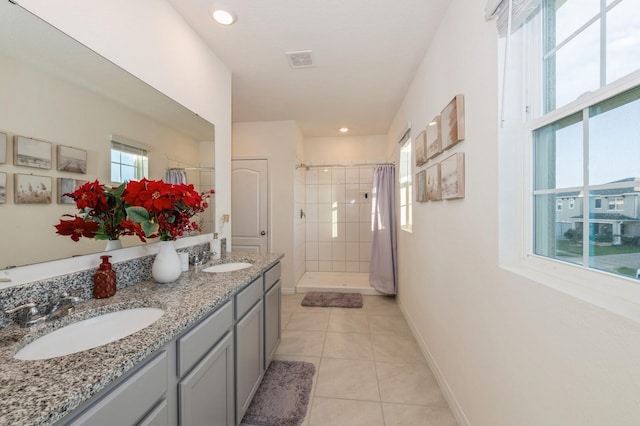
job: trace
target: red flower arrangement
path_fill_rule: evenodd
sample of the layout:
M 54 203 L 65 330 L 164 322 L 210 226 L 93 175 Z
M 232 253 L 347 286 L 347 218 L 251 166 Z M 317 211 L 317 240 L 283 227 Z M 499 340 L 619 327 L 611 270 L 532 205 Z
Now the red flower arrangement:
M 169 184 L 160 180 L 156 181 L 143 179 L 139 181 L 130 181 L 126 186 L 123 196 L 125 203 L 129 205 L 126 210 L 129 218 L 135 223 L 140 225 L 146 236 L 151 238 L 159 236 L 162 241 L 174 240 L 186 232 L 199 229 L 199 224 L 190 220 L 195 214 L 203 212 L 208 206 L 206 198 L 215 193 L 214 189 L 203 193 L 198 193 L 191 184 Z
M 80 237 L 93 238 L 99 240 L 115 240 L 124 235 L 136 235 L 145 243 L 145 236 L 140 225 L 126 219 L 126 207 L 123 201 L 122 196 L 125 188 L 125 184 L 115 187 L 107 187 L 96 181 L 82 184 L 76 191 L 64 195 L 73 198 L 82 215 L 62 215 L 73 219 L 61 219 L 59 225 L 54 225 L 60 235 L 70 236 L 73 241 L 79 241 Z
M 191 221 L 191 217 L 205 210 L 209 206 L 205 199 L 216 192 L 212 190 L 201 194 L 194 190 L 193 185 L 179 184 L 169 184 L 160 180 L 156 181 L 144 179 L 140 181 L 133 181 L 109 188 L 96 181 L 84 184 L 71 194 L 63 194 L 72 197 L 83 215 L 63 215 L 72 219 L 61 219 L 59 224 L 55 225 L 58 234 L 69 236 L 75 241 L 79 241 L 80 237 L 93 238 L 103 240 L 109 239 L 114 240 L 124 235 L 136 235 L 145 243 L 145 237 L 152 238 L 160 237 L 163 241 L 174 240 L 186 232 L 199 229 L 198 223 Z

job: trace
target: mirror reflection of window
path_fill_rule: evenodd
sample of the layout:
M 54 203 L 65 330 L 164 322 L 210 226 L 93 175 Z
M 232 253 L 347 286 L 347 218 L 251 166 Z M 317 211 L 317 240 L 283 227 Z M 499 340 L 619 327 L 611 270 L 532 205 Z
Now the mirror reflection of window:
M 111 143 L 111 181 L 114 183 L 121 183 L 133 180 L 139 180 L 143 178 L 148 178 L 148 155 L 146 150 L 112 140 Z

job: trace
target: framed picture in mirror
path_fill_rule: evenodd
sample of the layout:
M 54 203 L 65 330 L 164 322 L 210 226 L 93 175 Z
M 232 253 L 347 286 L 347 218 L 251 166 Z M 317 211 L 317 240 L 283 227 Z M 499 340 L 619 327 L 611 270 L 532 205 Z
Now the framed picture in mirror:
M 464 95 L 456 95 L 442 111 L 440 116 L 440 120 L 442 143 L 442 149 L 446 150 L 465 139 Z
M 7 189 L 7 173 L 3 172 L 0 172 L 0 204 L 2 204 L 6 203 Z
M 87 174 L 87 151 L 82 149 L 58 145 L 57 150 L 57 170 L 66 172 Z
M 52 199 L 52 178 L 49 176 L 43 176 L 20 174 L 14 174 L 14 202 L 17 204 L 50 204 Z
M 427 156 L 425 136 L 425 131 L 421 131 L 417 136 L 415 142 L 416 162 L 416 166 L 420 166 L 427 162 Z
M 7 135 L 6 133 L 0 132 L 0 164 L 2 164 L 6 163 L 7 151 Z
M 437 201 L 442 199 L 441 189 L 440 174 L 440 162 L 432 165 L 426 169 L 426 194 L 427 200 Z
M 75 201 L 70 197 L 64 194 L 72 193 L 82 185 L 88 182 L 87 180 L 82 180 L 70 178 L 57 178 L 57 184 L 58 204 L 75 204 Z
M 416 183 L 417 181 L 416 190 L 416 202 L 423 202 L 427 201 L 426 190 L 426 174 L 425 170 L 420 170 L 416 175 Z
M 14 165 L 30 167 L 42 169 L 52 169 L 52 144 L 48 142 L 21 136 L 15 136 L 14 141 Z
M 440 163 L 442 199 L 457 199 L 465 197 L 465 172 L 464 153 L 458 152 L 448 157 Z
M 434 117 L 428 125 L 425 131 L 426 137 L 426 156 L 428 160 L 436 156 L 442 152 L 442 144 L 440 132 L 440 115 Z

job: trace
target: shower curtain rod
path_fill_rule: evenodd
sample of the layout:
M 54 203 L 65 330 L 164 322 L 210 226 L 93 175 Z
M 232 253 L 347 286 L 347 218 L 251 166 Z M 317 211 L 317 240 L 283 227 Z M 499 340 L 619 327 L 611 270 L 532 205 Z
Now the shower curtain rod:
M 296 169 L 299 168 L 304 168 L 308 169 L 311 168 L 334 167 L 347 167 L 370 166 L 375 166 L 392 165 L 396 164 L 392 162 L 365 162 L 363 163 L 352 163 L 348 164 L 344 163 L 322 164 L 312 164 L 308 165 L 303 163 L 296 165 Z

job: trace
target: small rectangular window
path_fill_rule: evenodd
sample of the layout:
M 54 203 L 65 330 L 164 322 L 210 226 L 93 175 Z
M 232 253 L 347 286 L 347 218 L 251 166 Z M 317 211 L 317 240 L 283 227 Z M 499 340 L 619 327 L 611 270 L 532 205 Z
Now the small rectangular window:
M 403 143 L 400 152 L 400 170 L 399 175 L 400 197 L 400 215 L 401 229 L 411 232 L 412 227 L 412 199 L 413 195 L 412 186 L 412 143 L 410 138 Z
M 148 178 L 148 155 L 146 150 L 112 140 L 111 143 L 111 181 L 115 183 L 120 183 L 132 180 L 139 180 L 143 178 Z

